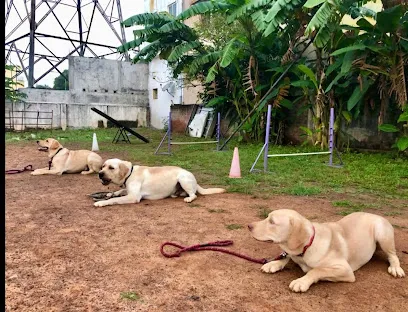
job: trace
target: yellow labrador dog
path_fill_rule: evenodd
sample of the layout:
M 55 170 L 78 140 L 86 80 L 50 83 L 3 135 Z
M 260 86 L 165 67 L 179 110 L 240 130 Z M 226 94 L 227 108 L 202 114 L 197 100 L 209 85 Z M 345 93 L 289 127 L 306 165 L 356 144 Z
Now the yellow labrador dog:
M 108 194 L 108 197 L 115 196 L 120 196 L 122 197 L 111 198 L 94 203 L 94 206 L 99 207 L 110 205 L 120 204 L 139 203 L 142 198 L 153 200 L 163 199 L 168 197 L 187 196 L 184 201 L 188 203 L 192 202 L 197 197 L 196 192 L 203 195 L 210 194 L 223 193 L 226 189 L 218 188 L 213 188 L 205 189 L 199 186 L 193 174 L 187 170 L 174 166 L 152 167 L 134 165 L 130 162 L 117 159 L 108 159 L 103 165 L 102 170 L 98 173 L 103 185 L 112 183 L 126 187 L 116 192 Z
M 262 241 L 270 241 L 278 244 L 285 251 L 277 260 L 266 263 L 261 268 L 263 272 L 273 273 L 283 269 L 290 259 L 297 263 L 306 274 L 302 277 L 291 282 L 289 286 L 293 292 L 306 292 L 312 284 L 322 280 L 336 282 L 355 282 L 354 272 L 368 262 L 375 252 L 377 242 L 386 254 L 389 262 L 388 272 L 395 277 L 404 277 L 405 275 L 396 253 L 393 227 L 385 218 L 372 214 L 360 212 L 353 213 L 336 222 L 322 223 L 312 223 L 294 210 L 283 209 L 273 211 L 262 221 L 251 223 L 248 227 L 255 239 Z
M 31 174 L 34 175 L 42 175 L 47 174 L 60 175 L 63 173 L 74 173 L 89 174 L 97 172 L 101 169 L 103 162 L 102 158 L 94 152 L 86 150 L 81 150 L 71 151 L 64 147 L 56 140 L 52 138 L 47 138 L 49 139 L 37 141 L 39 147 L 38 150 L 48 152 L 49 162 L 48 168 L 35 169 Z

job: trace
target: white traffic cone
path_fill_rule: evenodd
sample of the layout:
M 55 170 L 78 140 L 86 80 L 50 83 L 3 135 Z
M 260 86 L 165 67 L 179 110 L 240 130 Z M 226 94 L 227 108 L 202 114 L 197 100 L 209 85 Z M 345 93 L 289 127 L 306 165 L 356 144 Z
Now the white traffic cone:
M 92 151 L 99 151 L 99 148 L 97 140 L 96 133 L 93 133 L 93 138 L 92 147 Z

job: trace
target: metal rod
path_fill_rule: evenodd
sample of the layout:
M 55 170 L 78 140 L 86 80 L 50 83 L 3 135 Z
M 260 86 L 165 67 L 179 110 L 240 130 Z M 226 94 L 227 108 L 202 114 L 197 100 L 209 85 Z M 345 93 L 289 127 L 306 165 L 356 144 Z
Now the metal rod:
M 51 69 L 50 69 L 42 75 L 42 76 L 35 80 L 35 84 L 36 83 L 46 76 L 46 75 L 54 69 L 64 61 L 71 55 L 76 52 L 79 48 L 79 46 L 78 46 L 65 57 L 58 62 L 54 65 L 53 65 Z
M 5 40 L 7 40 L 21 25 L 29 18 L 28 14 L 24 19 L 21 19 L 20 23 L 12 30 L 5 36 Z M 36 10 L 43 2 L 44 1 L 40 1 L 40 3 L 36 6 L 35 7 Z M 16 8 L 15 8 L 17 12 L 18 12 Z M 34 1 L 35 3 L 35 0 Z M 14 4 L 13 5 L 14 7 Z
M 63 26 L 58 18 L 54 12 L 53 10 L 52 13 L 55 18 L 67 37 L 69 41 L 70 41 L 74 48 L 75 48 L 75 46 L 72 40 L 66 30 Z M 47 3 L 49 2 L 46 2 L 47 6 L 51 9 L 51 6 Z
M 278 78 L 265 94 L 260 100 L 253 108 L 248 114 L 241 122 L 238 126 L 224 143 L 221 147 L 220 150 L 222 150 L 239 130 L 242 126 L 258 107 L 268 95 L 272 92 L 275 87 L 286 74 L 293 65 L 299 60 L 301 56 L 306 50 L 314 40 L 315 34 L 306 45 L 302 51 L 297 55 L 295 57 L 292 62 L 284 71 Z
M 250 170 L 250 173 L 254 171 L 254 168 L 258 161 L 265 148 L 265 144 L 264 144 L 255 161 L 252 166 Z
M 169 131 L 168 138 L 168 153 L 171 153 L 171 133 L 172 129 L 171 124 L 171 107 L 169 112 L 168 133 Z
M 157 154 L 165 139 L 168 134 L 168 130 L 167 130 L 165 135 L 163 137 L 160 143 L 156 149 L 154 154 Z
M 28 86 L 29 88 L 33 88 L 34 84 L 34 56 L 35 50 L 34 52 L 35 36 L 36 25 L 35 20 L 35 13 L 36 9 L 35 2 L 37 0 L 31 0 L 30 24 L 30 39 L 29 60 L 29 69 Z
M 81 42 L 78 40 L 66 38 L 58 36 L 50 35 L 42 33 L 36 33 L 37 36 L 42 36 L 48 38 L 53 38 L 57 39 L 66 40 L 79 43 Z M 117 47 L 105 45 L 104 44 L 100 44 L 91 42 L 87 42 L 87 44 L 103 47 L 109 48 L 116 49 Z
M 264 146 L 265 146 L 264 153 L 264 170 L 265 174 L 267 172 L 268 162 L 268 152 L 269 144 L 270 132 L 271 114 L 271 110 L 272 106 L 270 105 L 268 105 L 267 118 L 266 133 L 265 137 L 265 141 Z
M 27 80 L 29 79 L 29 75 L 27 73 L 26 69 L 24 68 L 24 64 L 22 58 L 20 56 L 19 52 L 16 47 L 14 42 L 12 45 L 12 47 L 13 45 L 16 50 L 16 53 L 21 65 L 23 69 L 23 71 Z
M 37 24 L 37 28 L 49 15 L 49 14 L 53 12 L 56 7 L 62 0 L 58 0 L 56 1 L 55 1 L 53 6 L 49 8 L 49 10 L 42 18 Z
M 219 151 L 220 137 L 220 124 L 221 120 L 220 116 L 220 112 L 218 112 L 217 117 L 217 144 L 216 150 Z
M 267 157 L 279 157 L 294 156 L 298 156 L 315 155 L 326 154 L 330 154 L 333 152 L 329 151 L 324 151 L 326 152 L 311 152 L 299 153 L 281 154 L 275 154 L 267 155 Z
M 172 142 L 169 144 L 174 145 L 182 145 L 199 144 L 211 144 L 219 142 L 217 141 L 209 141 L 195 142 L 191 141 L 193 142 Z
M 68 81 L 68 77 L 67 77 L 62 73 L 64 72 L 61 72 L 56 66 L 55 68 L 61 76 L 65 78 L 66 81 Z M 46 58 L 45 59 L 51 66 L 55 66 L 54 65 L 51 61 Z
M 119 19 L 119 26 L 121 31 L 122 39 L 122 45 L 126 43 L 126 38 L 123 23 L 122 25 L 123 19 L 122 12 L 120 2 L 120 0 L 116 0 L 117 7 Z M 128 51 L 127 53 L 126 51 L 125 56 L 126 61 L 130 61 L 130 57 Z
M 11 53 L 11 49 L 9 49 L 7 54 L 5 58 L 5 63 L 6 65 L 8 61 Z
M 333 136 L 334 128 L 334 109 L 332 106 L 330 109 L 330 113 L 329 132 L 329 147 L 330 153 L 329 162 L 329 166 L 332 166 L 333 162 L 333 146 L 334 140 Z
M 28 33 L 26 34 L 21 36 L 14 39 L 10 41 L 5 43 L 5 47 L 6 46 L 15 42 L 30 35 L 30 33 Z
M 77 0 L 77 5 L 78 21 L 79 29 L 80 47 L 80 56 L 84 56 L 85 49 L 84 48 L 83 37 L 82 22 L 81 5 L 81 0 Z
M 112 25 L 107 17 L 105 12 L 100 4 L 97 0 L 94 0 L 95 3 L 98 9 L 103 17 L 107 23 L 108 25 L 119 40 L 122 44 L 122 40 L 119 35 L 115 29 Z
M 93 21 L 95 11 L 96 7 L 96 3 L 94 1 L 94 4 L 91 17 L 90 22 L 87 33 L 86 40 L 85 39 L 86 45 L 88 44 L 88 40 L 90 33 Z
M 19 71 L 16 71 L 16 74 L 12 77 L 13 79 L 19 75 L 20 73 L 21 75 L 21 71 L 17 72 Z M 41 60 L 42 59 L 44 58 L 42 57 L 38 58 L 34 63 L 35 64 Z M 30 66 L 26 66 L 26 67 L 23 68 L 26 69 Z
M 13 1 L 14 0 L 10 0 L 10 1 L 7 6 L 7 11 L 5 19 L 5 27 L 7 24 L 8 18 L 10 13 Z

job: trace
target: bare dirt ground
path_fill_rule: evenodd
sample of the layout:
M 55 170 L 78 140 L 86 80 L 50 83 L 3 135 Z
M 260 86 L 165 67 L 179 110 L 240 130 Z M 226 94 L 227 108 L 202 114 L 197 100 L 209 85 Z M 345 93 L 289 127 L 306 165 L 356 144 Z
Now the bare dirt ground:
M 187 245 L 218 240 L 234 240 L 234 245 L 229 249 L 258 258 L 277 256 L 280 252 L 279 247 L 252 239 L 246 228 L 247 223 L 258 220 L 259 207 L 272 209 L 291 208 L 318 222 L 332 221 L 340 218 L 327 198 L 280 196 L 263 199 L 245 195 L 227 194 L 200 196 L 191 204 L 185 204 L 181 198 L 156 201 L 143 201 L 139 204 L 93 208 L 93 202 L 86 194 L 109 189 L 101 185 L 96 175 L 31 176 L 27 171 L 20 174 L 6 175 L 6 311 L 229 311 L 406 311 L 408 304 L 408 278 L 397 279 L 388 274 L 384 253 L 378 251 L 370 262 L 356 273 L 356 283 L 337 283 L 321 282 L 312 286 L 306 294 L 292 293 L 289 289 L 289 282 L 302 276 L 302 271 L 291 262 L 283 272 L 268 275 L 260 271 L 261 265 L 225 254 L 209 251 L 185 253 L 179 258 L 168 259 L 162 256 L 159 250 L 163 241 L 172 241 Z M 6 147 L 6 169 L 23 167 L 28 164 L 38 168 L 47 166 L 47 155 L 36 151 L 33 144 Z M 404 269 L 408 274 L 408 255 L 401 251 L 408 251 L 408 218 L 405 214 L 387 217 L 395 226 L 397 252 Z M 136 292 L 140 297 L 136 301 L 120 297 L 123 292 Z M 242 228 L 234 230 L 226 229 L 228 224 L 240 224 Z M 123 155 L 100 153 L 104 159 Z M 118 188 L 110 186 L 110 190 Z

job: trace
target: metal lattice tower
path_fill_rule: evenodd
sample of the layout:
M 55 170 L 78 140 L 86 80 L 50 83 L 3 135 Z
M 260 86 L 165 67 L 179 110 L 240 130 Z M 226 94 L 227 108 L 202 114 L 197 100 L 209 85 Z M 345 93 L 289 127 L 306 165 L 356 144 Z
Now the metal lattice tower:
M 28 88 L 32 87 L 54 70 L 63 76 L 61 68 L 65 66 L 69 56 L 74 55 L 99 58 L 113 58 L 119 60 L 129 60 L 129 54 L 122 55 L 116 52 L 117 47 L 126 41 L 124 29 L 121 23 L 123 21 L 120 0 L 5 0 L 5 63 L 17 66 L 18 70 L 14 77 L 24 75 L 28 82 Z

